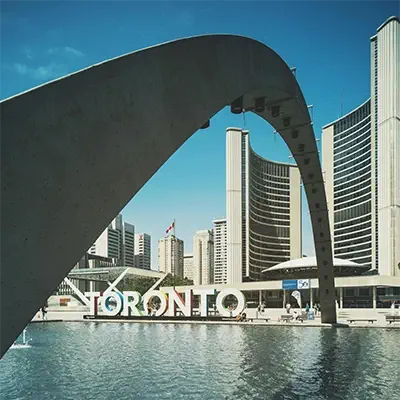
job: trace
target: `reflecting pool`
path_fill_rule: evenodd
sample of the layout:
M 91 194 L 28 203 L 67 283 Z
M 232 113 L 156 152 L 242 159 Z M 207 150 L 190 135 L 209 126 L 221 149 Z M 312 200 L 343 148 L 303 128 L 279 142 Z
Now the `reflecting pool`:
M 195 325 L 121 323 L 69 323 L 31 324 L 26 335 L 32 337 L 31 348 L 10 349 L 0 362 L 0 391 L 2 399 L 173 399 L 349 399 L 400 399 L 400 330 L 351 328 L 306 328 L 285 326 Z

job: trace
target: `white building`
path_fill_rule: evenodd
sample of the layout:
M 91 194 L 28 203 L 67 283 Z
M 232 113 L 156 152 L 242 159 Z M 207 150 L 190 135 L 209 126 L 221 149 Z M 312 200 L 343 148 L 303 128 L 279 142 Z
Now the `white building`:
M 226 218 L 224 219 L 213 220 L 214 250 L 214 283 L 219 284 L 223 284 L 227 283 L 227 229 Z
M 135 234 L 135 267 L 138 268 L 150 270 L 151 266 L 151 236 L 145 233 Z
M 183 278 L 183 268 L 184 244 L 182 240 L 177 238 L 173 235 L 169 236 L 158 241 L 158 256 L 159 272 L 170 273 L 179 277 Z
M 226 196 L 227 216 L 227 284 L 233 284 L 248 280 L 263 280 L 262 271 L 282 262 L 302 257 L 302 233 L 301 182 L 299 170 L 296 165 L 270 161 L 260 156 L 251 148 L 248 131 L 244 131 L 239 128 L 228 128 L 226 138 Z
M 323 164 L 333 245 L 334 256 L 367 265 L 381 275 L 400 276 L 400 89 L 400 23 L 398 17 L 391 17 L 377 29 L 377 33 L 371 39 L 371 98 L 346 115 L 323 127 Z
M 116 265 L 121 265 L 130 267 L 134 267 L 134 226 L 128 223 L 124 222 L 121 214 L 119 214 L 101 234 L 95 242 L 90 248 L 88 252 L 90 254 L 114 259 Z
M 189 279 L 193 281 L 194 278 L 193 273 L 193 254 L 191 253 L 189 253 L 184 255 L 184 272 L 183 277 Z
M 213 283 L 214 279 L 214 241 L 213 232 L 210 230 L 203 230 L 196 232 L 196 233 L 193 239 L 193 280 L 195 285 L 205 285 Z

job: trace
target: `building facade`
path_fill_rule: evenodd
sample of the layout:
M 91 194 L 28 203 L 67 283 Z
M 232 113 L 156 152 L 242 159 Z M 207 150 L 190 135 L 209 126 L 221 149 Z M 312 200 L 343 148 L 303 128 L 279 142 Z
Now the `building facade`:
M 214 283 L 219 284 L 227 284 L 227 224 L 226 219 L 213 220 L 214 249 Z
M 250 144 L 248 131 L 244 131 L 238 128 L 227 128 L 226 158 L 227 166 L 226 174 L 227 204 L 227 283 L 238 283 L 244 280 L 261 280 L 263 270 L 285 261 L 301 257 L 302 247 L 302 234 L 301 183 L 299 170 L 296 165 L 274 162 L 263 158 L 253 151 Z
M 189 254 L 184 254 L 184 272 L 183 277 L 187 279 L 189 279 L 193 281 L 194 277 L 193 274 L 193 254 L 191 253 L 187 253 Z
M 135 267 L 138 268 L 150 270 L 151 268 L 151 236 L 145 233 L 135 234 Z
M 123 221 L 122 215 L 120 213 L 101 234 L 95 242 L 90 248 L 88 252 L 90 254 L 107 258 L 111 258 L 115 260 L 115 265 L 118 265 L 130 267 L 134 267 L 134 227 L 133 225 Z
M 354 110 L 323 128 L 323 166 L 329 213 L 334 256 L 367 265 L 381 275 L 400 275 L 400 92 L 400 23 L 398 18 L 392 17 L 378 28 L 377 33 L 371 39 L 371 98 Z
M 203 285 L 210 284 L 214 283 L 214 240 L 213 231 L 209 230 L 202 230 L 195 233 L 193 240 L 193 280 L 195 285 Z
M 167 274 L 169 273 L 176 276 L 183 278 L 183 267 L 184 263 L 183 259 L 184 255 L 184 245 L 183 240 L 177 238 L 173 235 L 163 238 L 158 241 L 158 257 L 159 271 Z

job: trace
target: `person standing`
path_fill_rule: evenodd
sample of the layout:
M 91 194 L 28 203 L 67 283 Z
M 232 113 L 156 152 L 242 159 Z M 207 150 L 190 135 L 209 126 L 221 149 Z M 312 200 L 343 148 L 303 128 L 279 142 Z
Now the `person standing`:
M 287 314 L 290 314 L 291 309 L 291 305 L 292 304 L 288 303 L 287 302 L 286 307 Z

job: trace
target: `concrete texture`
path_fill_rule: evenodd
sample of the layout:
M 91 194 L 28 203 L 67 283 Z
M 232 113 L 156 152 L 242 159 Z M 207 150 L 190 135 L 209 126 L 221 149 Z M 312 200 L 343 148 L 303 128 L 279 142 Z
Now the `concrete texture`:
M 319 268 L 319 282 L 324 322 L 335 322 L 334 283 L 329 224 L 325 193 L 318 152 L 307 106 L 296 80 L 289 68 L 274 51 L 261 43 L 248 38 L 226 35 L 213 35 L 180 40 L 128 54 L 86 69 L 5 100 L 1 104 L 1 141 L 2 217 L 1 236 L 2 254 L 1 277 L 1 356 L 73 266 L 115 216 L 179 147 L 209 119 L 226 105 L 244 94 L 244 108 L 252 106 L 255 98 L 265 97 L 268 107 L 259 115 L 273 125 L 287 143 L 299 167 L 309 204 Z M 271 117 L 271 105 L 281 105 L 279 116 Z

